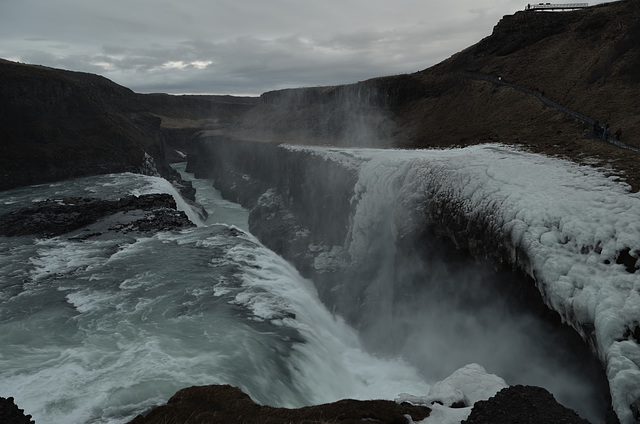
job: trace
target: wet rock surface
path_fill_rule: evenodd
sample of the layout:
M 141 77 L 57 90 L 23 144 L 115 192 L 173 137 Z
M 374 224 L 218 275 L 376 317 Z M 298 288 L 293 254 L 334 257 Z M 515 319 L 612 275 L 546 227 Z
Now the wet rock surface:
M 98 235 L 105 231 L 120 231 L 124 232 L 135 231 L 145 232 L 166 231 L 190 227 L 194 225 L 184 213 L 176 210 L 176 204 L 172 196 L 167 194 L 150 194 L 139 196 L 127 196 L 117 200 L 105 200 L 93 198 L 70 197 L 58 199 L 49 199 L 36 203 L 32 206 L 8 213 L 0 217 L 0 235 L 9 236 L 18 236 L 33 235 L 43 237 L 50 237 L 65 234 L 93 224 L 110 216 L 120 215 L 118 219 L 100 229 L 96 229 L 92 232 L 75 236 L 75 238 L 85 238 L 89 236 Z

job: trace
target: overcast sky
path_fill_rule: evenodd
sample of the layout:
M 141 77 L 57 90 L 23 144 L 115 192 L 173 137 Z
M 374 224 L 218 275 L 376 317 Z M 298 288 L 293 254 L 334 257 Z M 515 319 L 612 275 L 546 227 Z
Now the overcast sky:
M 379 76 L 413 72 L 430 67 L 491 34 L 493 26 L 504 16 L 525 8 L 527 0 L 316 0 L 86 0 L 0 0 L 0 58 L 102 75 L 137 92 L 198 93 L 252 95 L 279 88 L 344 84 Z M 604 3 L 608 0 L 598 0 L 588 4 Z

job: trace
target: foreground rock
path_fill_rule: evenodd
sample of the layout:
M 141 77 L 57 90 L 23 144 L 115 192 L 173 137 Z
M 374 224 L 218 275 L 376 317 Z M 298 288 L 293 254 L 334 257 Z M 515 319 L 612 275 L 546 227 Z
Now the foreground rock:
M 311 423 L 328 423 L 339 422 L 345 424 L 353 424 L 365 422 L 377 422 L 393 424 L 407 424 L 407 416 L 416 421 L 422 420 L 430 414 L 429 408 L 407 404 L 400 404 L 386 400 L 363 401 L 351 400 L 343 400 L 333 403 L 296 409 L 278 408 L 258 405 L 239 389 L 228 385 L 212 385 L 210 386 L 191 387 L 179 391 L 171 397 L 167 404 L 153 409 L 148 415 L 136 417 L 130 424 L 188 423 L 193 424 L 264 423 L 276 424 Z
M 239 389 L 228 385 L 210 385 L 182 389 L 172 396 L 166 405 L 155 408 L 145 416 L 138 416 L 128 424 L 188 423 L 192 424 L 263 423 L 277 424 L 316 423 L 326 423 L 339 422 L 345 424 L 371 422 L 406 424 L 410 419 L 417 422 L 429 416 L 430 408 L 383 400 L 362 401 L 352 400 L 343 400 L 328 404 L 292 409 L 271 407 L 258 405 Z M 505 388 L 488 400 L 476 402 L 470 415 L 462 424 L 590 424 L 581 418 L 573 411 L 559 404 L 549 392 L 539 387 L 518 385 Z M 13 398 L 0 398 L 0 422 L 16 424 L 32 424 L 33 420 L 15 405 Z M 606 423 L 613 424 L 617 422 L 614 418 Z
M 475 404 L 469 417 L 462 424 L 555 424 L 590 424 L 587 420 L 580 418 L 576 412 L 558 404 L 552 394 L 541 387 L 516 385 L 503 389 L 487 401 L 479 401 Z M 614 421 L 607 421 L 607 423 L 618 422 L 614 417 Z
M 170 194 L 149 194 L 140 196 L 127 196 L 117 200 L 105 200 L 93 198 L 83 198 L 77 197 L 58 199 L 49 199 L 36 203 L 32 206 L 8 213 L 0 217 L 0 235 L 9 236 L 17 236 L 32 235 L 44 237 L 50 237 L 68 233 L 98 222 L 109 216 L 118 215 L 117 219 L 106 222 L 102 226 L 84 234 L 80 234 L 75 237 L 80 238 L 101 234 L 107 231 L 128 231 L 151 232 L 173 230 L 195 226 L 183 212 L 177 211 L 175 201 Z
M 14 403 L 14 399 L 11 397 L 8 398 L 0 397 L 0 423 L 7 424 L 32 424 L 35 422 L 31 419 L 31 415 L 25 415 L 23 410 L 18 408 L 18 406 Z
M 404 403 L 400 404 L 385 400 L 360 401 L 354 400 L 343 400 L 332 403 L 295 409 L 277 408 L 258 405 L 239 389 L 228 385 L 213 385 L 187 388 L 179 391 L 165 405 L 157 407 L 145 416 L 137 416 L 130 424 L 190 423 L 195 424 L 237 423 L 251 423 L 291 424 L 300 423 L 328 423 L 339 422 L 345 424 L 367 422 L 394 423 L 403 424 L 420 421 L 429 416 L 430 408 Z M 476 402 L 468 419 L 462 424 L 551 424 L 555 423 L 572 424 L 590 424 L 587 420 L 582 419 L 573 411 L 559 404 L 549 392 L 539 387 L 518 385 L 505 388 L 489 400 Z M 612 423 L 618 421 L 606 421 Z

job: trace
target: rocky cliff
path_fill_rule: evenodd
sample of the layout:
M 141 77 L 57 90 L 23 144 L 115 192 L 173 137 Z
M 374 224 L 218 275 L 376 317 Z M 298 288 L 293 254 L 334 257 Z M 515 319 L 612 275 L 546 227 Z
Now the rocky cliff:
M 164 136 L 160 127 L 161 120 L 150 113 L 147 106 L 130 90 L 97 75 L 55 69 L 0 60 L 0 140 L 2 151 L 0 158 L 0 189 L 4 189 L 89 175 L 127 171 L 151 174 L 157 173 L 174 180 L 179 179 L 166 164 L 164 152 Z

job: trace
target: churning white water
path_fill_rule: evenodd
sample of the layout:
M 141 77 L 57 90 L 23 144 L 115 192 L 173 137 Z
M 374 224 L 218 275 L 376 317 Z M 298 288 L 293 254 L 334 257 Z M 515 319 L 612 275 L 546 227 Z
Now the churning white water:
M 123 423 L 165 401 L 178 389 L 192 385 L 229 384 L 239 387 L 259 403 L 277 406 L 295 407 L 346 398 L 393 398 L 402 392 L 426 393 L 429 387 L 417 370 L 399 359 L 381 360 L 363 351 L 356 333 L 321 305 L 312 283 L 302 278 L 293 267 L 262 245 L 242 228 L 246 228 L 246 212 L 221 200 L 204 200 L 211 215 L 207 223 L 227 220 L 234 225 L 209 224 L 179 232 L 167 232 L 145 237 L 111 233 L 81 241 L 63 236 L 47 239 L 24 237 L 0 238 L 0 396 L 10 397 L 39 423 Z M 164 180 L 129 173 L 81 179 L 8 191 L 0 193 L 0 212 L 11 211 L 40 199 L 78 195 L 114 198 L 130 193 L 166 191 Z

